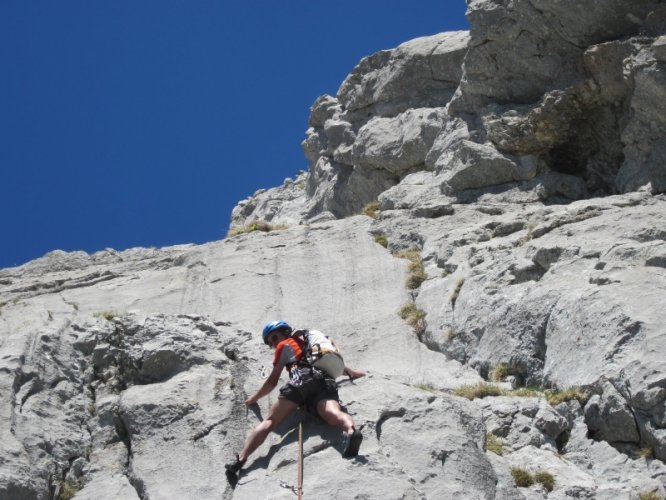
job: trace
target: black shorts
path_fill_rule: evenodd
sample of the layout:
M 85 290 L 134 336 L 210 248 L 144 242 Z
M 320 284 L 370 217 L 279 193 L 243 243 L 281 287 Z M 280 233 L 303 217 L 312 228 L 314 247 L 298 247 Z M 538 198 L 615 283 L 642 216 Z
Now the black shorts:
M 308 377 L 298 386 L 294 386 L 290 381 L 280 388 L 279 395 L 279 399 L 286 399 L 295 403 L 299 406 L 305 407 L 308 412 L 313 415 L 318 415 L 316 407 L 319 402 L 323 400 L 330 400 L 339 401 L 339 399 L 336 381 L 329 377 L 316 378 Z

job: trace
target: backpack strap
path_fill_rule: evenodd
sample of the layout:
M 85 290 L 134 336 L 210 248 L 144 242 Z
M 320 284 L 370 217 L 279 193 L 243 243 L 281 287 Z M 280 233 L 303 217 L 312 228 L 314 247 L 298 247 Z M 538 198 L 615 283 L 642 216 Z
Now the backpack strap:
M 304 343 L 303 350 L 303 354 L 300 359 L 298 363 L 303 363 L 312 368 L 315 360 L 313 356 L 312 349 L 308 337 L 309 329 L 298 329 L 291 332 L 291 337 L 299 337 L 303 339 Z

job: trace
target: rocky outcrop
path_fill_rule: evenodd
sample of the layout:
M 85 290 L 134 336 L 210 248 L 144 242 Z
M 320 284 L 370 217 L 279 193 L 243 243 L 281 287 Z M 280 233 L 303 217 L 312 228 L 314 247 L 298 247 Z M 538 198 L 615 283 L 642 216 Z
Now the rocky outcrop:
M 106 250 L 95 254 L 54 252 L 20 267 L 0 271 L 0 443 L 0 499 L 65 498 L 77 489 L 75 498 L 292 498 L 295 490 L 298 422 L 304 420 L 305 492 L 311 498 L 635 498 L 666 494 L 666 359 L 662 310 L 666 294 L 666 214 L 663 105 L 666 11 L 657 0 L 576 2 L 474 0 L 467 3 L 471 32 L 446 33 L 414 40 L 363 59 L 342 84 L 336 97 L 323 95 L 313 105 L 304 147 L 310 170 L 239 203 L 231 216 L 234 227 L 260 219 L 274 224 L 213 243 L 157 249 Z M 342 401 L 366 437 L 357 460 L 341 460 L 338 432 L 303 414 L 292 417 L 253 456 L 235 490 L 223 478 L 223 464 L 237 452 L 250 428 L 268 411 L 273 395 L 248 412 L 242 404 L 269 372 L 270 356 L 256 334 L 265 322 L 280 318 L 332 334 L 349 364 L 369 370 L 369 377 L 339 384 Z M 530 487 L 517 485 L 516 474 L 538 480 Z M 369 202 L 376 202 L 366 215 L 358 215 Z
M 398 183 L 408 173 L 426 168 L 426 157 L 437 135 L 447 122 L 446 106 L 458 86 L 462 72 L 461 67 L 469 39 L 468 32 L 450 32 L 409 41 L 392 50 L 383 51 L 363 59 L 342 84 L 336 97 L 326 95 L 319 98 L 313 105 L 303 148 L 310 165 L 309 172 L 301 177 L 304 189 L 295 197 L 280 189 L 259 193 L 239 204 L 232 214 L 232 225 L 241 225 L 256 218 L 281 223 L 291 223 L 320 217 L 339 218 L 360 212 L 364 205 L 376 199 L 379 194 Z M 279 211 L 269 209 L 274 199 L 281 200 Z
M 664 175 L 664 35 L 663 8 L 657 0 L 596 2 L 592 5 L 576 2 L 473 0 L 468 5 L 471 32 L 453 32 L 418 39 L 365 58 L 343 82 L 336 97 L 322 96 L 312 106 L 310 124 L 303 146 L 311 168 L 302 178 L 305 189 L 297 197 L 288 190 L 267 191 L 242 202 L 232 215 L 232 226 L 256 219 L 292 223 L 302 221 L 344 217 L 355 213 L 393 186 L 399 186 L 415 171 L 431 172 L 429 184 L 453 200 L 466 202 L 479 196 L 478 189 L 502 194 L 515 189 L 523 193 L 512 200 L 567 201 L 647 189 L 654 194 L 666 191 Z M 271 198 L 281 200 L 279 212 L 271 208 Z

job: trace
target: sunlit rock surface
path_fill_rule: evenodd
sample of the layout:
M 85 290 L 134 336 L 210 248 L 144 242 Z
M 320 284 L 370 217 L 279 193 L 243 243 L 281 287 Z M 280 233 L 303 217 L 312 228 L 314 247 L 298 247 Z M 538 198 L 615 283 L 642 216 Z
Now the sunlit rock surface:
M 117 499 L 226 498 L 294 498 L 297 485 L 298 422 L 304 422 L 304 495 L 309 498 L 436 499 L 638 498 L 642 494 L 666 495 L 666 195 L 664 80 L 666 11 L 660 2 L 611 0 L 576 2 L 469 0 L 470 32 L 444 33 L 411 41 L 363 59 L 341 85 L 337 96 L 321 96 L 313 105 L 303 148 L 311 168 L 237 204 L 230 225 L 240 227 L 261 219 L 274 225 L 272 232 L 252 231 L 208 244 L 94 253 L 55 251 L 20 267 L 0 270 L 0 499 L 101 498 Z M 287 420 L 250 459 L 235 490 L 227 483 L 223 469 L 277 396 L 272 394 L 248 411 L 242 403 L 271 371 L 271 354 L 258 337 L 264 323 L 279 318 L 333 335 L 349 365 L 367 370 L 368 376 L 353 382 L 340 380 L 341 401 L 365 434 L 359 458 L 343 460 L 339 432 L 302 413 Z M 542 479 L 529 486 L 516 485 L 516 468 Z M 474 389 L 486 391 L 486 397 L 469 400 Z M 399 313 L 409 304 L 414 316 Z

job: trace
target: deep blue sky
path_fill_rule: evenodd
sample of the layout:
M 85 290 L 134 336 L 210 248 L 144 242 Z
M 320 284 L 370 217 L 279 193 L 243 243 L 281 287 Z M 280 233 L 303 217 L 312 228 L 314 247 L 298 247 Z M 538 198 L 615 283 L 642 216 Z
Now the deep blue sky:
M 0 239 L 0 267 L 19 265 L 54 249 L 95 251 L 108 247 L 120 250 L 135 246 L 160 246 L 216 240 L 225 237 L 232 207 L 257 189 L 275 186 L 308 166 L 301 149 L 311 105 L 320 94 L 335 94 L 340 84 L 361 58 L 419 36 L 466 28 L 464 0 L 339 0 L 331 3 L 314 0 L 58 0 L 0 0 Z

